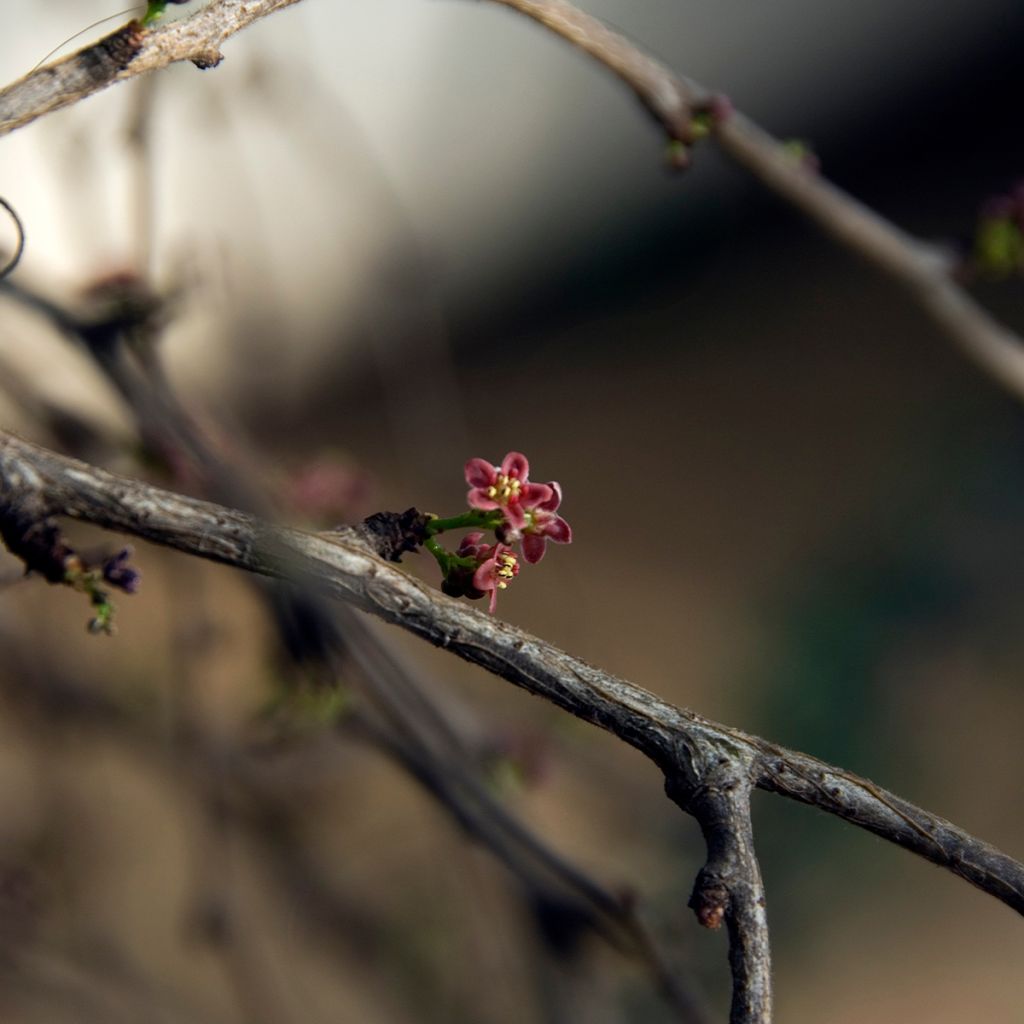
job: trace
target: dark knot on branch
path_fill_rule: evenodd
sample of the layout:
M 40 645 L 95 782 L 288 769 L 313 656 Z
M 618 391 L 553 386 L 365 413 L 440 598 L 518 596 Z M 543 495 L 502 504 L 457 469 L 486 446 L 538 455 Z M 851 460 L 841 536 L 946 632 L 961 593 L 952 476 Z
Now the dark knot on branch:
M 400 562 L 403 554 L 414 551 L 422 546 L 427 537 L 426 527 L 431 517 L 413 507 L 401 513 L 387 512 L 378 512 L 368 517 L 355 529 L 361 539 L 377 553 L 380 557 L 393 562 Z

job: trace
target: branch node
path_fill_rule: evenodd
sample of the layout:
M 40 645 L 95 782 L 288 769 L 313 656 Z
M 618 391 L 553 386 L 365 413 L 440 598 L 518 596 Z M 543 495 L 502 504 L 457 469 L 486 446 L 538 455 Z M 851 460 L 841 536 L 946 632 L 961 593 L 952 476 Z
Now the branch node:
M 699 822 L 707 847 L 707 860 L 696 879 L 689 903 L 701 926 L 715 931 L 726 923 L 729 936 L 729 957 L 733 978 L 732 1021 L 752 1024 L 771 1020 L 771 980 L 770 951 L 763 886 L 754 846 L 749 801 L 754 784 L 751 760 L 737 752 L 696 743 L 679 747 L 674 768 L 666 775 L 666 791 L 670 798 Z
M 129 22 L 97 43 L 96 48 L 103 51 L 120 70 L 124 69 L 138 53 L 141 48 L 145 35 L 145 30 L 142 24 L 137 19 Z
M 688 905 L 694 912 L 701 926 L 710 930 L 718 930 L 722 924 L 729 906 L 729 892 L 727 887 L 719 881 L 712 880 L 706 868 L 698 874 Z
M 223 55 L 219 50 L 213 49 L 209 49 L 201 52 L 191 58 L 191 62 L 200 70 L 208 70 L 217 67 L 223 59 Z
M 49 516 L 43 504 L 27 500 L 11 504 L 0 511 L 0 537 L 10 552 L 24 562 L 26 575 L 34 571 L 51 583 L 60 583 L 64 581 L 67 573 L 81 568 L 81 560 L 66 541 L 55 519 Z
M 61 584 L 88 595 L 95 614 L 88 624 L 89 632 L 113 634 L 115 609 L 106 586 L 111 586 L 130 594 L 138 591 L 140 572 L 128 564 L 132 548 L 125 548 L 111 556 L 94 558 L 83 556 L 68 543 L 56 520 L 42 502 L 35 498 L 27 497 L 0 507 L 0 538 L 11 552 L 24 562 L 26 575 L 36 572 L 52 584 Z
M 403 554 L 414 551 L 421 547 L 427 538 L 427 525 L 431 517 L 415 508 L 411 507 L 402 513 L 386 512 L 378 512 L 366 518 L 356 530 L 361 540 L 382 558 L 392 562 L 400 562 Z

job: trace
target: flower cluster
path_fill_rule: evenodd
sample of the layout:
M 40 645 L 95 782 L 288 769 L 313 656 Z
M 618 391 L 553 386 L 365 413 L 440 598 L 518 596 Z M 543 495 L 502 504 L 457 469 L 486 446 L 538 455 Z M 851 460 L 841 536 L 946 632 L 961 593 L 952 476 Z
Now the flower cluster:
M 520 563 L 514 547 L 521 544 L 523 560 L 533 565 L 543 559 L 547 542 L 571 543 L 572 535 L 570 526 L 557 512 L 562 500 L 561 486 L 553 481 L 542 484 L 529 482 L 529 465 L 525 455 L 511 451 L 498 467 L 480 458 L 470 459 L 465 466 L 465 479 L 470 488 L 467 495 L 468 512 L 449 519 L 434 518 L 428 524 L 426 546 L 436 558 L 444 575 L 442 589 L 451 596 L 465 596 L 474 600 L 490 594 L 489 608 L 493 613 L 499 589 L 503 591 L 520 572 Z M 434 539 L 440 532 L 463 527 L 481 527 L 463 538 L 454 554 L 447 551 Z M 494 544 L 484 541 L 487 530 L 494 534 Z

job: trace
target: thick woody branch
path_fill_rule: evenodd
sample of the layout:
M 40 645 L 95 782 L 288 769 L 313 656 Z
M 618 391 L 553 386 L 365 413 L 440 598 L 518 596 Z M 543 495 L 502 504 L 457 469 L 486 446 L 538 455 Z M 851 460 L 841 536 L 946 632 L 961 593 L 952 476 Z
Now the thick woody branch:
M 694 135 L 691 125 L 683 124 L 695 111 L 711 111 L 709 128 L 722 149 L 776 194 L 802 211 L 841 244 L 865 258 L 884 273 L 905 287 L 935 323 L 993 378 L 1019 398 L 1024 398 L 1024 341 L 989 314 L 954 280 L 952 262 L 942 250 L 915 239 L 827 180 L 754 122 L 723 104 L 717 114 L 709 90 L 659 64 L 632 43 L 565 0 L 491 0 L 534 19 L 579 48 L 623 79 L 673 140 L 689 141 Z
M 0 137 L 49 112 L 72 104 L 116 82 L 166 67 L 175 62 L 190 61 L 203 69 L 215 66 L 223 58 L 219 48 L 228 38 L 255 21 L 293 4 L 299 0 L 215 0 L 189 18 L 147 29 L 138 22 L 131 22 L 92 45 L 63 59 L 37 69 L 0 91 Z
M 41 514 L 63 515 L 134 535 L 194 555 L 270 576 L 302 580 L 458 655 L 612 733 L 647 755 L 673 780 L 685 765 L 713 765 L 723 761 L 745 764 L 753 785 L 823 809 L 948 869 L 1024 914 L 1024 865 L 946 821 L 846 771 L 706 719 L 594 667 L 509 624 L 441 594 L 374 555 L 354 533 L 320 534 L 274 527 L 254 517 L 114 475 L 0 433 L 0 508 L 23 507 L 35 496 Z

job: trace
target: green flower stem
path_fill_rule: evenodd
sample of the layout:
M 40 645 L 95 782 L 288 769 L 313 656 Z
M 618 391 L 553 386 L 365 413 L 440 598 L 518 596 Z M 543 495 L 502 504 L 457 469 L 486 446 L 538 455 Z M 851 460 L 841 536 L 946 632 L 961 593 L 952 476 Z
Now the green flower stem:
M 158 20 L 164 12 L 167 5 L 167 0 L 150 0 L 146 13 L 142 20 L 142 25 L 147 26 Z
M 448 570 L 452 556 L 446 549 L 429 535 L 424 542 L 424 546 L 435 558 L 439 565 L 443 575 L 447 576 Z
M 75 590 L 87 594 L 95 613 L 93 618 L 88 622 L 88 628 L 91 633 L 104 633 L 111 636 L 114 631 L 114 621 L 115 606 L 110 602 L 108 593 L 100 584 L 100 575 L 94 571 L 74 568 L 67 571 L 64 582 Z
M 478 563 L 471 558 L 454 555 L 432 538 L 428 536 L 423 545 L 436 559 L 445 578 L 453 568 L 475 569 Z
M 491 511 L 471 510 L 456 516 L 445 519 L 435 518 L 427 522 L 426 530 L 429 538 L 448 530 L 479 527 L 488 530 L 493 530 L 503 522 L 504 517 L 500 510 Z

